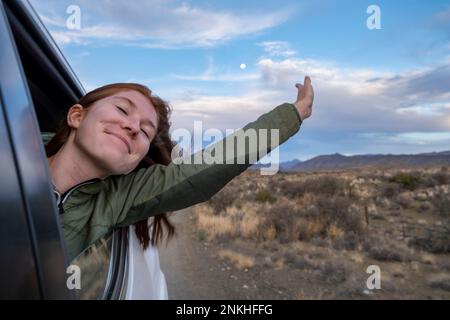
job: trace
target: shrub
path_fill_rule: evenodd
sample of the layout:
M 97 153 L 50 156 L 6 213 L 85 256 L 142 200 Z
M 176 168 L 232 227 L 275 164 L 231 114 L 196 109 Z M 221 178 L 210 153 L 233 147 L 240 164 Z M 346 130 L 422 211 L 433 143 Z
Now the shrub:
M 436 234 L 428 231 L 428 236 L 423 237 L 419 237 L 411 239 L 408 244 L 413 247 L 429 252 L 437 254 L 443 254 L 450 253 L 450 238 L 448 237 L 448 233 L 443 235 Z
M 337 195 L 343 195 L 348 194 L 349 190 L 349 182 L 341 178 L 336 177 L 332 176 L 321 176 L 314 178 L 309 178 L 305 180 L 301 181 L 285 181 L 281 183 L 277 181 L 277 186 L 284 195 L 291 197 L 296 197 L 301 196 L 309 192 L 318 195 L 332 196 Z
M 363 230 L 364 224 L 363 213 L 359 211 L 357 207 L 352 205 L 351 201 L 347 198 L 340 196 L 335 196 L 333 197 L 320 197 L 318 200 L 317 207 L 319 216 L 320 216 L 327 220 L 327 225 L 333 223 L 342 229 L 347 232 L 352 231 L 359 235 Z
M 315 244 L 321 246 L 332 246 L 336 249 L 347 249 L 351 250 L 357 247 L 360 241 L 360 237 L 365 229 L 364 215 L 360 209 L 352 204 L 348 198 L 339 196 L 329 197 L 321 196 L 317 198 L 317 203 L 309 208 L 298 222 L 296 231 L 298 240 L 303 241 L 310 241 Z
M 298 212 L 296 208 L 291 204 L 287 202 L 280 201 L 273 204 L 265 214 L 265 221 L 264 225 L 267 230 L 271 230 L 272 233 L 275 233 L 275 237 L 280 243 L 284 243 L 292 241 L 297 239 L 297 232 L 298 224 L 296 220 L 298 219 Z M 263 235 L 268 232 L 263 231 Z
M 209 205 L 205 204 L 201 204 L 194 207 L 193 211 L 196 222 L 198 228 L 197 237 L 200 240 L 206 238 L 209 240 L 220 238 L 225 238 L 230 236 L 234 236 L 236 232 L 236 226 L 232 222 L 231 218 L 227 216 L 217 215 L 213 214 L 213 209 Z
M 450 218 L 450 195 L 442 193 L 437 193 L 436 196 L 431 199 L 431 203 L 434 205 L 436 213 L 442 217 L 446 218 Z
M 231 186 L 226 186 L 226 187 L 216 194 L 209 200 L 208 199 L 208 204 L 213 208 L 214 212 L 214 214 L 218 215 L 221 211 L 223 211 L 229 206 L 233 205 L 233 203 L 237 197 L 235 192 L 233 191 L 236 190 L 230 187 Z
M 366 239 L 363 246 L 368 256 L 376 260 L 381 261 L 392 261 L 403 262 L 412 260 L 412 256 L 407 247 L 403 246 L 381 238 L 376 238 L 373 237 Z
M 297 230 L 295 230 L 297 234 L 297 240 L 304 241 L 309 241 L 313 239 L 318 239 L 326 237 L 327 233 L 326 225 L 325 221 L 317 218 L 307 219 L 303 219 L 299 221 Z
M 255 263 L 254 258 L 249 256 L 247 256 L 241 253 L 230 250 L 220 250 L 218 254 L 218 256 L 222 259 L 227 260 L 234 264 L 238 269 L 248 269 L 254 267 Z
M 446 172 L 442 171 L 435 173 L 432 176 L 433 180 L 437 181 L 436 182 L 436 185 L 442 185 L 449 184 L 450 182 L 450 177 Z
M 260 202 L 267 202 L 272 203 L 276 201 L 276 198 L 272 196 L 272 195 L 269 191 L 265 190 L 262 190 L 257 193 L 255 197 L 255 201 Z
M 205 230 L 201 229 L 200 228 L 197 232 L 197 239 L 200 241 L 204 241 L 206 238 L 206 234 Z
M 315 271 L 323 281 L 325 281 L 330 284 L 339 284 L 344 282 L 349 277 L 350 273 L 350 269 L 348 265 L 342 261 L 327 260 L 329 261 L 324 261 L 316 266 L 316 270 Z
M 389 182 L 397 183 L 405 189 L 408 190 L 412 191 L 416 189 L 419 185 L 420 181 L 420 177 L 416 174 L 410 174 L 401 172 L 395 175 L 389 179 Z
M 331 245 L 334 249 L 339 250 L 344 250 L 342 249 L 349 250 L 356 250 L 358 246 L 361 242 L 362 236 L 350 231 L 350 232 L 346 233 L 342 238 L 336 239 L 332 241 Z
M 440 273 L 442 274 L 431 275 L 427 282 L 429 286 L 435 289 L 438 289 L 450 292 L 450 277 L 448 274 Z
M 380 195 L 387 198 L 393 198 L 399 193 L 400 189 L 398 184 L 393 182 L 388 182 L 390 183 L 383 183 L 380 187 Z
M 407 193 L 404 193 L 397 196 L 396 195 L 395 202 L 403 209 L 405 209 L 409 208 L 411 204 L 414 200 L 412 197 L 412 196 Z

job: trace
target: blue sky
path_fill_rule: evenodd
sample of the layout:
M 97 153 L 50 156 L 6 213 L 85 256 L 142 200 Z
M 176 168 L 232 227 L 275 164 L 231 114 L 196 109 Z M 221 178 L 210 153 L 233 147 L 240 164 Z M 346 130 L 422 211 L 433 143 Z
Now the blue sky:
M 155 93 L 171 103 L 173 128 L 192 129 L 194 120 L 202 120 L 204 128 L 232 129 L 239 128 L 281 103 L 296 101 L 295 83 L 302 81 L 306 73 L 311 76 L 316 95 L 313 116 L 304 122 L 298 134 L 280 147 L 281 162 L 295 158 L 304 160 L 323 154 L 340 153 L 345 155 L 386 153 L 399 154 L 450 150 L 450 2 L 444 1 L 184 1 L 30 0 L 87 90 L 112 82 L 138 82 L 149 86 Z M 368 5 L 378 5 L 381 11 L 381 30 L 369 30 L 366 25 Z M 77 30 L 66 28 L 69 15 L 66 11 L 70 4 L 80 6 L 81 28 Z

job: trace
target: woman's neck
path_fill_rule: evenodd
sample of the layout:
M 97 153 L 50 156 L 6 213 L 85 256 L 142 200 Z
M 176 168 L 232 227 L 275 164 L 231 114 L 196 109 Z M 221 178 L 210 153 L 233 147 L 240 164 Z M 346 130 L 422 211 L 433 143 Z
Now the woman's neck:
M 47 159 L 51 173 L 53 185 L 61 195 L 74 186 L 85 181 L 95 178 L 105 179 L 108 175 L 99 172 L 99 168 L 92 164 L 92 161 L 80 152 L 77 152 L 75 148 L 65 145 L 57 152 L 57 153 Z

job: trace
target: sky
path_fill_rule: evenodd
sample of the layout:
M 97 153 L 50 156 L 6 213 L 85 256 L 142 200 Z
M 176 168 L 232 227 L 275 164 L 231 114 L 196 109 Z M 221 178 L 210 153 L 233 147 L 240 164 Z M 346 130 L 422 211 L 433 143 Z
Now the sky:
M 450 1 L 346 1 L 298 1 L 252 1 L 98 0 L 29 0 L 36 10 L 87 91 L 113 82 L 137 82 L 147 85 L 154 93 L 170 103 L 173 110 L 171 120 L 173 129 L 182 128 L 192 130 L 196 121 L 202 121 L 203 128 L 238 129 L 284 102 L 295 102 L 297 94 L 295 83 L 302 82 L 306 74 L 311 77 L 315 93 L 312 116 L 303 122 L 299 132 L 279 148 L 280 162 L 295 159 L 304 161 L 319 155 L 339 153 L 344 155 L 367 154 L 406 154 L 450 150 Z M 379 7 L 379 28 L 368 28 L 368 20 L 373 22 L 374 12 L 367 8 L 372 5 Z M 79 28 L 73 28 L 74 22 L 79 17 Z

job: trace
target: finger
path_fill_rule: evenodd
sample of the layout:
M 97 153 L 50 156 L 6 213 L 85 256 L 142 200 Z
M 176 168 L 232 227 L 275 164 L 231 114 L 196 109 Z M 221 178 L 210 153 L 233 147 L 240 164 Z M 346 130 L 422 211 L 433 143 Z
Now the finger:
M 296 86 L 298 88 L 297 101 L 300 100 L 303 87 L 304 86 L 299 83 L 297 83 Z
M 307 86 L 311 85 L 311 80 L 309 76 L 305 76 L 304 83 L 304 85 L 309 85 Z

